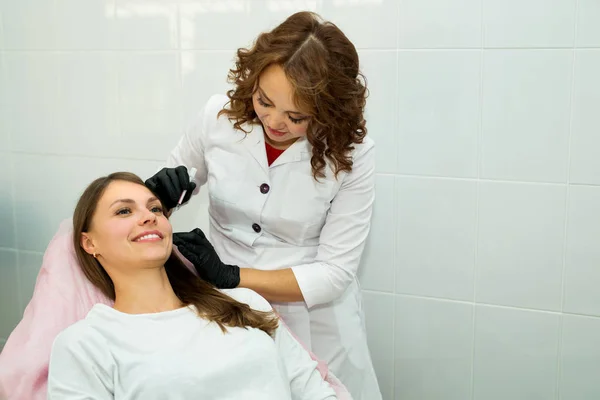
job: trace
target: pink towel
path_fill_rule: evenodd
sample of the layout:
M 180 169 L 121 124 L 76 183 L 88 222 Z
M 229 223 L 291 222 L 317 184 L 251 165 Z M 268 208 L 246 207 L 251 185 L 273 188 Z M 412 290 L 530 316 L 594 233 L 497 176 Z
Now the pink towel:
M 0 356 L 0 400 L 45 400 L 47 396 L 47 379 L 49 358 L 54 339 L 62 330 L 85 317 L 94 304 L 101 303 L 112 306 L 112 302 L 87 280 L 77 262 L 72 243 L 72 220 L 63 221 L 45 252 L 41 269 L 38 275 L 33 296 L 25 310 L 23 318 L 9 337 Z M 315 355 L 310 353 L 312 358 L 318 362 L 318 369 L 324 378 L 338 394 L 338 398 L 344 400 L 351 399 L 349 393 L 337 378 L 330 373 L 325 363 L 317 359 Z M 187 267 L 196 272 L 191 264 L 186 262 Z

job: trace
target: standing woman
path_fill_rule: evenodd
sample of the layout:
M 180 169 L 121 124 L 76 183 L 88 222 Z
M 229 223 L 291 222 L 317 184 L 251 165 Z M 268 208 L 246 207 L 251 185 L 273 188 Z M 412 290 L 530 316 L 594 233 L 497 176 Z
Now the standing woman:
M 355 47 L 337 26 L 310 12 L 298 12 L 271 31 L 259 35 L 251 49 L 238 49 L 236 65 L 228 75 L 235 87 L 226 94 L 211 97 L 200 113 L 194 125 L 180 140 L 168 159 L 168 166 L 145 182 L 170 210 L 175 207 L 183 190 L 188 190 L 184 203 L 198 190 L 188 175 L 187 168 L 196 168 L 195 182 L 208 188 L 211 244 L 199 229 L 175 235 L 174 241 L 181 253 L 193 263 L 202 277 L 220 288 L 246 287 L 254 290 L 269 300 L 291 330 L 319 357 L 324 360 L 357 400 L 378 400 L 381 396 L 368 348 L 357 270 L 369 231 L 374 195 L 374 143 L 366 134 L 364 113 L 366 90 Z

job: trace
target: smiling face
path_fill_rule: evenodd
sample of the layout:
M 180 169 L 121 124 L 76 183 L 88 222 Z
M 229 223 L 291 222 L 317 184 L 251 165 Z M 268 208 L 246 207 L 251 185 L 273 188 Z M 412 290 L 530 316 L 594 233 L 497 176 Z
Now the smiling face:
M 280 65 L 274 64 L 266 68 L 261 74 L 255 91 L 252 98 L 254 109 L 265 130 L 265 140 L 275 148 L 284 149 L 290 146 L 299 138 L 306 135 L 310 118 L 308 114 L 298 109 L 293 100 L 294 90 L 283 69 Z
M 87 232 L 82 233 L 81 240 L 81 245 L 86 252 L 90 254 L 96 253 L 97 258 L 106 270 L 117 269 L 124 272 L 133 269 L 162 266 L 171 254 L 172 246 L 172 226 L 163 213 L 163 209 L 160 202 L 145 186 L 130 182 L 117 180 L 110 183 L 104 192 L 97 205 Z

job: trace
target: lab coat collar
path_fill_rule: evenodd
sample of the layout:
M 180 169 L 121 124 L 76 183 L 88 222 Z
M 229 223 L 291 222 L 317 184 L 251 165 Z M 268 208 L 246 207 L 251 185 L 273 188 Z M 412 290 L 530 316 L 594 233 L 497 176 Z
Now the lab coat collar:
M 244 141 L 247 149 L 264 172 L 268 175 L 268 168 L 265 145 L 264 133 L 260 125 L 254 124 L 243 128 L 250 133 L 248 133 Z M 285 164 L 310 159 L 312 147 L 305 136 L 295 142 L 278 157 L 270 167 L 274 167 Z

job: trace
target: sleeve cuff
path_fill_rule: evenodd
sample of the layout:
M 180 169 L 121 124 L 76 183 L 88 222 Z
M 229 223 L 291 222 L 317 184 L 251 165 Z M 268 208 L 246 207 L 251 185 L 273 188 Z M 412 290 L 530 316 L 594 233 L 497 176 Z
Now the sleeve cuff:
M 347 287 L 344 283 L 345 279 L 334 279 L 332 267 L 324 262 L 313 262 L 315 263 L 301 265 L 292 267 L 292 269 L 304 298 L 305 303 L 309 309 L 317 305 L 330 302 L 337 298 Z

